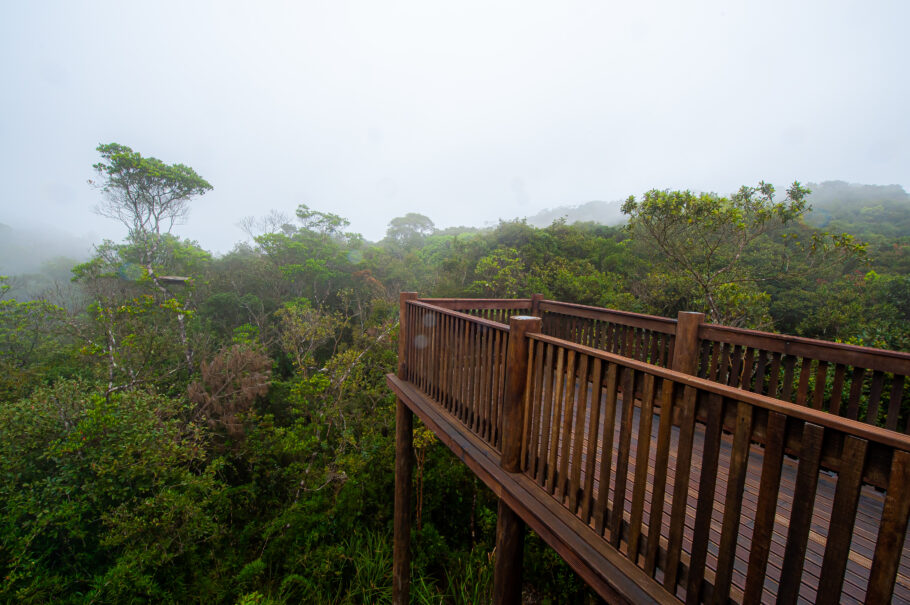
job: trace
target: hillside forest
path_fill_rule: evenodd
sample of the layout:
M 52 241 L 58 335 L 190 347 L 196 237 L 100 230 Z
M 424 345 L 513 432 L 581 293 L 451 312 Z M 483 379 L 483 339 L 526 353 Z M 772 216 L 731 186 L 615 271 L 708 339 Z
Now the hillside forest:
M 705 312 L 709 321 L 884 348 L 910 350 L 910 197 L 900 188 L 829 183 L 775 187 L 752 183 L 729 195 L 653 190 L 623 202 L 624 226 L 556 219 L 542 229 L 518 219 L 487 228 L 436 228 L 428 217 L 415 213 L 391 219 L 385 239 L 373 243 L 350 231 L 346 218 L 301 204 L 293 217 L 274 212 L 242 221 L 249 238 L 218 257 L 179 235 L 179 221 L 213 186 L 188 166 L 148 158 L 120 144 L 99 145 L 95 177 L 100 213 L 127 226 L 128 238 L 96 245 L 89 259 L 73 266 L 59 260 L 40 270 L 0 279 L 0 603 L 381 603 L 390 601 L 395 402 L 383 377 L 396 368 L 399 291 L 446 297 L 526 297 L 536 293 L 559 300 L 667 316 L 682 310 Z M 426 428 L 415 427 L 415 515 L 412 598 L 421 603 L 480 603 L 490 599 L 497 500 Z M 535 604 L 593 601 L 584 585 L 537 537 L 526 541 L 524 599 Z

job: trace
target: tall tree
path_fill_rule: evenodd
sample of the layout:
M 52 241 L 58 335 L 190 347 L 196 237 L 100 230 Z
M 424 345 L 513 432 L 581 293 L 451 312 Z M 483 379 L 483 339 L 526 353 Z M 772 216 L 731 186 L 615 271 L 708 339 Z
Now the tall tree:
M 130 238 L 138 247 L 145 270 L 157 289 L 167 297 L 172 296 L 156 272 L 155 265 L 162 262 L 162 255 L 166 248 L 162 244 L 162 236 L 169 233 L 173 226 L 186 217 L 190 200 L 211 190 L 212 186 L 191 168 L 182 164 L 166 164 L 157 158 L 145 157 L 126 146 L 116 143 L 108 143 L 96 147 L 103 160 L 93 166 L 99 176 L 99 181 L 88 181 L 103 192 L 105 201 L 96 208 L 99 214 L 119 221 L 127 227 Z M 187 365 L 192 367 L 192 349 L 187 339 L 185 321 L 187 314 L 181 311 L 177 315 L 180 337 Z

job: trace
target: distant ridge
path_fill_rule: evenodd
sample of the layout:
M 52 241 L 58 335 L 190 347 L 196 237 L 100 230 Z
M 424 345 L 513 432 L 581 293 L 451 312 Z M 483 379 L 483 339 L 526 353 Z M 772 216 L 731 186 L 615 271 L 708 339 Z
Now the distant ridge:
M 611 226 L 626 223 L 626 217 L 621 213 L 622 202 L 618 201 L 607 202 L 603 201 L 591 201 L 577 205 L 566 205 L 544 210 L 526 218 L 528 224 L 541 228 L 547 227 L 557 220 L 565 217 L 567 225 L 579 222 L 591 222 Z

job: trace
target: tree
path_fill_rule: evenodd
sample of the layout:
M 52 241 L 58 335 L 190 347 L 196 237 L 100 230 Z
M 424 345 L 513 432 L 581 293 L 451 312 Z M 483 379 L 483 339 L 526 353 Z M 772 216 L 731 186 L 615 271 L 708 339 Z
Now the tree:
M 783 200 L 775 201 L 773 185 L 761 181 L 757 187 L 744 186 L 729 198 L 707 193 L 697 195 L 689 191 L 650 190 L 639 202 L 632 195 L 621 208 L 629 217 L 629 229 L 637 246 L 649 256 L 656 250 L 661 254 L 651 260 L 669 278 L 682 276 L 694 286 L 698 299 L 689 302 L 701 306 L 714 322 L 732 325 L 753 322 L 760 316 L 767 317 L 767 295 L 757 285 L 791 270 L 791 260 L 799 261 L 802 271 L 815 266 L 816 262 L 803 263 L 805 259 L 829 258 L 835 250 L 846 254 L 861 253 L 864 246 L 854 243 L 850 235 L 831 236 L 826 233 L 800 229 L 785 230 L 788 225 L 800 226 L 799 220 L 809 208 L 806 199 L 810 191 L 794 181 Z M 772 234 L 781 236 L 770 242 L 766 236 Z
M 433 234 L 436 230 L 433 221 L 424 215 L 417 213 L 409 213 L 402 217 L 396 217 L 389 222 L 386 236 L 386 240 L 399 245 L 404 248 L 410 248 L 421 244 L 427 236 Z
M 128 228 L 130 238 L 139 249 L 142 263 L 149 277 L 161 293 L 169 297 L 169 292 L 156 273 L 155 266 L 163 261 L 162 254 L 166 249 L 161 243 L 163 234 L 168 234 L 175 224 L 185 218 L 190 200 L 211 190 L 212 186 L 191 168 L 182 164 L 168 165 L 154 157 L 145 157 L 126 146 L 110 142 L 96 147 L 104 160 L 93 165 L 101 181 L 88 181 L 93 185 L 99 187 L 104 194 L 106 200 L 96 208 L 100 215 L 120 221 Z M 184 313 L 177 313 L 179 332 L 187 364 L 192 367 L 192 350 L 187 339 Z

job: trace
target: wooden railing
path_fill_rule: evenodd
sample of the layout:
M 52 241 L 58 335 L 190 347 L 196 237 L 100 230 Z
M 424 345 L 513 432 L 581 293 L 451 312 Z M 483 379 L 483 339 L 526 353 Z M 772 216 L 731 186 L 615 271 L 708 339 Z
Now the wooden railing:
M 541 496 L 568 511 L 580 528 L 564 539 L 621 552 L 645 579 L 686 603 L 758 603 L 775 597 L 784 604 L 802 599 L 821 603 L 910 601 L 910 556 L 904 544 L 910 507 L 910 436 L 826 412 L 868 406 L 864 420 L 876 404 L 887 425 L 900 402 L 908 355 L 709 326 L 698 329 L 699 376 L 666 369 L 679 354 L 675 320 L 613 312 L 537 299 L 505 301 L 412 300 L 403 305 L 402 378 L 412 384 L 496 452 L 515 439 L 520 447 L 518 471 L 535 483 Z M 511 328 L 497 321 L 528 311 L 544 315 L 543 332 L 519 336 L 528 351 L 522 410 L 515 425 L 503 424 L 503 398 L 512 368 L 506 368 Z M 872 376 L 858 397 L 855 375 Z M 850 395 L 836 405 L 838 388 L 845 389 L 850 377 Z M 892 384 L 887 407 L 875 401 L 886 390 Z M 795 401 L 787 400 L 787 384 L 795 386 Z M 781 399 L 745 390 L 759 388 Z
M 405 378 L 429 395 L 473 432 L 499 452 L 501 444 L 502 393 L 504 386 L 505 359 L 509 327 L 491 320 L 471 316 L 432 305 L 423 301 L 409 302 L 406 329 L 413 337 L 408 340 L 406 352 L 408 361 Z
M 652 364 L 693 374 L 709 380 L 884 428 L 910 433 L 910 354 L 906 353 L 702 323 L 699 319 L 693 338 L 677 343 L 679 320 L 534 298 L 527 299 L 499 300 L 491 299 L 428 299 L 432 304 L 505 323 L 512 314 L 529 313 L 543 318 L 542 333 Z M 681 363 L 684 358 L 692 360 L 693 364 Z
M 621 552 L 674 595 L 687 602 L 758 603 L 764 593 L 776 594 L 780 602 L 793 602 L 801 594 L 813 602 L 889 602 L 902 558 L 910 495 L 910 440 L 905 436 L 543 335 L 530 335 L 532 354 L 528 363 L 532 375 L 522 434 L 523 471 L 602 539 Z M 855 520 L 860 496 L 869 502 L 860 528 Z M 886 486 L 884 498 L 868 485 Z M 868 568 L 856 563 L 874 553 Z M 904 599 L 910 597 L 910 586 L 901 586 Z M 810 545 L 810 530 L 820 537 Z M 641 398 L 624 396 L 640 391 Z

